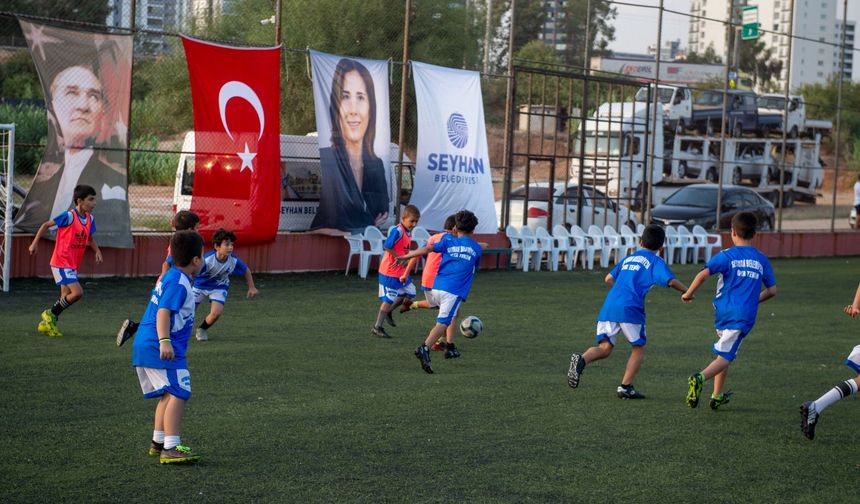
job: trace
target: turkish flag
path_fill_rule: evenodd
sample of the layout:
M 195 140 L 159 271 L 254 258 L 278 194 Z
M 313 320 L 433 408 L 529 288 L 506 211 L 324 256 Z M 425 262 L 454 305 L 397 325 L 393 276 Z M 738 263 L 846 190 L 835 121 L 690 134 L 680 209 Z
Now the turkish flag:
M 278 227 L 280 208 L 280 147 L 279 142 L 280 80 L 279 69 L 281 48 L 236 48 L 202 41 L 182 36 L 191 87 L 195 138 L 194 171 L 191 210 L 200 216 L 199 230 L 207 240 L 215 230 L 222 227 L 235 233 L 242 244 L 273 241 Z

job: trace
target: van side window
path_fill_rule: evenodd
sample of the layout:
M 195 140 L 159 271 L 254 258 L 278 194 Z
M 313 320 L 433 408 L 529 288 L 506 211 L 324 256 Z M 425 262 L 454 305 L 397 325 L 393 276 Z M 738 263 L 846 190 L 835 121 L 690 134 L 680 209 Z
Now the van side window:
M 180 191 L 182 196 L 191 196 L 193 191 L 193 186 L 195 166 L 195 158 L 193 155 L 185 156 L 185 161 L 184 165 Z

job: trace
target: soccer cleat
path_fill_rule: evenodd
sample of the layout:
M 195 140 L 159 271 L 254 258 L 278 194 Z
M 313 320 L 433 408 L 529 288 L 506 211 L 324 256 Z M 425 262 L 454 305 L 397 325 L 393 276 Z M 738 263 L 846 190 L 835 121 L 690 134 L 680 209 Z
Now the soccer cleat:
M 800 408 L 801 416 L 801 428 L 804 435 L 808 440 L 813 440 L 815 435 L 815 428 L 819 416 L 813 401 L 807 401 L 802 404 Z
M 207 330 L 202 328 L 203 327 L 199 327 L 196 332 L 196 337 L 197 341 L 208 341 L 208 334 Z
M 122 346 L 126 341 L 133 337 L 137 330 L 139 324 L 129 319 L 125 319 L 120 328 L 117 334 L 116 343 L 118 347 Z
M 621 399 L 644 399 L 646 396 L 640 392 L 635 389 L 632 383 L 627 386 L 619 385 L 617 389 L 617 396 Z
M 160 464 L 179 463 L 184 463 L 196 461 L 202 458 L 201 456 L 192 452 L 190 448 L 182 445 L 177 445 L 176 447 L 169 449 L 163 449 L 160 454 Z
M 151 441 L 151 444 L 148 451 L 148 455 L 151 457 L 160 456 L 164 448 L 164 443 L 159 443 L 155 441 Z
M 63 335 L 58 329 L 56 324 L 57 318 L 56 316 L 48 310 L 44 310 L 41 315 L 41 321 L 36 329 L 51 337 L 59 337 Z
M 568 383 L 571 388 L 576 388 L 578 387 L 582 372 L 586 364 L 581 354 L 575 353 L 571 357 L 569 369 L 567 376 L 568 376 Z
M 432 370 L 429 354 L 427 347 L 423 345 L 419 345 L 416 349 L 414 353 L 421 363 L 421 366 L 424 371 L 429 374 L 433 374 L 433 368 Z
M 391 338 L 391 336 L 385 331 L 384 327 L 380 326 L 381 327 L 375 327 L 375 325 L 372 329 L 372 334 L 377 337 L 382 338 Z
M 446 351 L 444 355 L 445 359 L 459 358 L 460 357 L 460 353 L 453 345 L 449 345 L 451 346 L 448 346 Z
M 41 319 L 37 327 L 37 331 L 44 334 L 49 336 L 51 332 L 51 329 L 49 324 L 42 320 Z
M 712 410 L 716 410 L 720 407 L 729 403 L 730 399 L 733 394 L 732 392 L 727 392 L 716 396 L 712 395 L 710 400 L 709 405 Z
M 695 373 L 688 378 L 688 383 L 689 389 L 686 398 L 687 405 L 691 408 L 696 408 L 698 405 L 700 395 L 702 390 L 704 379 L 703 375 L 700 373 Z
M 400 313 L 405 313 L 409 311 L 410 311 L 413 301 L 410 299 L 405 299 L 402 304 L 401 308 L 400 309 Z
M 385 321 L 387 321 L 390 326 L 395 327 L 396 327 L 396 324 L 393 318 L 393 310 L 387 312 L 385 317 Z

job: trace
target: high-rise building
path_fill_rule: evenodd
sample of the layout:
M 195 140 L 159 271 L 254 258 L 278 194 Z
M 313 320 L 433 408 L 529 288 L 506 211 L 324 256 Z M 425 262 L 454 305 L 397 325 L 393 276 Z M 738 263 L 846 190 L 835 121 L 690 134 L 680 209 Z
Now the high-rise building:
M 845 45 L 843 49 L 844 55 L 844 60 L 843 79 L 852 80 L 853 64 L 854 43 L 856 23 L 853 21 L 848 21 L 845 25 Z M 834 61 L 833 73 L 838 75 L 841 60 L 840 47 L 836 46 L 832 48 Z M 841 46 L 842 38 L 843 20 L 837 20 L 836 22 L 833 42 Z
M 569 47 L 566 38 L 564 27 L 564 19 L 565 15 L 564 8 L 567 4 L 567 0 L 544 0 L 546 15 L 544 23 L 538 37 L 553 48 L 558 54 L 567 51 Z
M 790 0 L 732 0 L 734 4 L 735 21 L 739 23 L 742 6 L 757 6 L 760 26 L 760 41 L 773 51 L 774 57 L 783 61 L 783 69 L 777 84 L 782 86 L 788 76 L 791 89 L 804 84 L 823 83 L 838 69 L 838 48 L 833 46 L 838 40 L 834 39 L 835 26 L 842 26 L 836 18 L 838 0 L 794 0 L 793 23 Z M 701 54 L 710 46 L 718 56 L 726 57 L 726 26 L 713 20 L 694 18 L 690 20 L 689 51 Z M 728 19 L 729 0 L 692 0 L 691 15 L 713 19 Z M 789 37 L 785 35 L 791 25 L 792 32 L 790 69 L 788 59 Z M 846 69 L 850 59 L 846 57 Z

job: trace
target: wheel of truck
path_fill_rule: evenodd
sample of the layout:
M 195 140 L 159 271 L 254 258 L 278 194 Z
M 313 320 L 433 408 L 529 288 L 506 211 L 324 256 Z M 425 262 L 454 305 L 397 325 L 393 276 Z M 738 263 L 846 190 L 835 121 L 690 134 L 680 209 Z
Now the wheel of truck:
M 778 206 L 779 198 L 779 192 L 777 191 L 771 191 L 764 196 L 769 202 L 775 206 Z
M 734 185 L 740 185 L 742 181 L 743 177 L 742 176 L 742 171 L 740 167 L 735 167 L 732 173 L 731 182 Z
M 772 176 L 772 172 L 769 166 L 763 169 L 759 183 L 759 187 L 766 187 L 770 183 Z
M 714 167 L 710 167 L 707 171 L 705 177 L 706 181 L 710 183 L 716 183 L 717 181 L 717 175 L 716 168 Z
M 788 190 L 790 191 L 784 191 L 783 196 L 783 207 L 785 208 L 793 206 L 795 200 L 793 191 Z
M 675 174 L 677 178 L 685 178 L 687 175 L 687 165 L 686 161 L 682 161 L 678 163 L 677 173 Z
M 793 139 L 797 138 L 798 136 L 798 130 L 797 126 L 793 126 L 789 133 L 789 137 Z
M 760 226 L 760 231 L 771 231 L 773 228 L 772 224 L 768 218 L 764 218 Z

